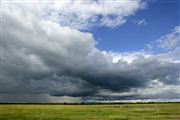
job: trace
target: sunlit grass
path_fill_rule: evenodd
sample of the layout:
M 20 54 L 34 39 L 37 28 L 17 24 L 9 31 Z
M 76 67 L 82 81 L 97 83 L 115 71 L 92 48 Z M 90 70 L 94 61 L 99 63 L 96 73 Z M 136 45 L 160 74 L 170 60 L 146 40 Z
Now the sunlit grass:
M 180 103 L 166 103 L 162 104 L 155 103 L 157 104 L 118 104 L 96 105 L 41 105 L 37 104 L 37 105 L 30 104 L 28 105 L 24 104 L 24 105 L 17 104 L 11 105 L 13 104 L 6 104 L 1 105 L 0 119 L 3 120 L 56 120 L 180 120 Z

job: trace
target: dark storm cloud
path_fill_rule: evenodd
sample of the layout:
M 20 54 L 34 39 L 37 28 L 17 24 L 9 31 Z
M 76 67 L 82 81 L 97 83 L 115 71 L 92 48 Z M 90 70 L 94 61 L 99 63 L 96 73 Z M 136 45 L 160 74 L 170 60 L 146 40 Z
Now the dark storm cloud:
M 153 55 L 148 56 L 144 53 L 140 53 L 129 63 L 121 59 L 117 63 L 112 62 L 114 56 L 110 53 L 98 50 L 95 46 L 96 42 L 93 38 L 92 34 L 83 32 L 65 27 L 61 27 L 59 24 L 49 21 L 39 20 L 37 16 L 26 9 L 22 10 L 16 6 L 11 5 L 11 9 L 6 7 L 3 12 L 2 25 L 3 29 L 2 34 L 2 43 L 1 47 L 3 52 L 0 59 L 2 63 L 1 66 L 3 70 L 1 83 L 3 87 L 2 89 L 2 93 L 7 94 L 47 94 L 51 96 L 63 96 L 86 97 L 100 96 L 106 98 L 100 92 L 103 90 L 108 90 L 112 92 L 127 92 L 133 89 L 146 88 L 155 80 L 162 83 L 164 85 L 179 85 L 179 62 L 173 62 L 176 57 L 171 55 L 177 51 L 172 51 L 172 53 Z M 139 96 L 137 95 L 130 95 L 130 97 Z M 122 95 L 116 98 L 124 98 Z M 12 12 L 15 8 L 17 12 Z M 128 53 L 133 55 L 135 53 Z

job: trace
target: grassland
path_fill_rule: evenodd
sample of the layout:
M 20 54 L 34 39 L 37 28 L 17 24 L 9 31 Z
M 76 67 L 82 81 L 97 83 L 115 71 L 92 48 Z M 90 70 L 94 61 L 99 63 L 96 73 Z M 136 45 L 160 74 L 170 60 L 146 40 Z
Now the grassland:
M 153 103 L 149 104 L 114 104 L 92 105 L 45 105 L 39 104 L 35 105 L 31 104 L 1 104 L 0 119 L 1 120 L 180 120 L 180 103 Z

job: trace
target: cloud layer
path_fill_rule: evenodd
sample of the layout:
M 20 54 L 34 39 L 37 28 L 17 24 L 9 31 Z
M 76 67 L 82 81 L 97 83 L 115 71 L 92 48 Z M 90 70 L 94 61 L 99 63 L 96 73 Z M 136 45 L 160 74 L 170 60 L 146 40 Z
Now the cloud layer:
M 114 27 L 121 25 L 125 23 L 128 17 L 132 15 L 139 10 L 145 8 L 146 4 L 146 2 L 142 2 L 141 0 L 124 0 L 126 1 L 112 0 L 105 1 L 103 0 L 85 0 L 87 1 L 81 0 L 68 0 L 64 1 L 58 1 L 52 2 L 46 6 L 45 4 L 41 12 L 41 16 L 42 16 L 46 19 L 57 22 L 63 26 L 67 26 L 72 28 L 81 29 L 88 29 L 94 26 L 104 26 L 113 28 Z
M 104 51 L 101 51 L 95 47 L 96 43 L 91 33 L 85 32 L 81 32 L 78 30 L 62 26 L 62 25 L 47 19 L 40 19 L 38 15 L 33 12 L 35 11 L 30 11 L 28 7 L 24 7 L 8 3 L 9 4 L 4 4 L 2 13 L 3 17 L 1 22 L 3 30 L 2 33 L 2 44 L 1 46 L 2 54 L 0 58 L 1 62 L 2 72 L 1 71 L 2 78 L 1 82 L 2 86 L 1 93 L 6 94 L 18 94 L 36 95 L 45 94 L 49 96 L 69 96 L 73 97 L 110 99 L 111 98 L 119 99 L 131 97 L 133 98 L 140 97 L 150 97 L 157 96 L 160 94 L 167 94 L 166 98 L 170 98 L 179 97 L 178 87 L 180 82 L 179 75 L 179 48 L 177 47 L 165 53 L 155 54 L 151 54 L 147 52 L 120 53 L 116 53 Z M 169 41 L 169 37 L 163 37 L 163 41 Z M 96 2 L 95 1 L 94 5 L 101 4 Z M 124 11 L 125 13 L 130 10 Z M 176 29 L 178 33 L 180 32 Z

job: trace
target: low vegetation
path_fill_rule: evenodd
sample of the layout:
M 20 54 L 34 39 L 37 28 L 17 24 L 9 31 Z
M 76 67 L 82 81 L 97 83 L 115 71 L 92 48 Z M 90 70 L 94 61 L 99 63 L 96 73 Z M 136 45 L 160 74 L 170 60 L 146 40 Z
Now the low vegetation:
M 98 105 L 89 104 L 75 105 L 71 105 L 65 104 L 67 105 L 59 104 L 1 104 L 0 120 L 180 120 L 180 103 L 150 103 L 148 104 L 103 104 Z

